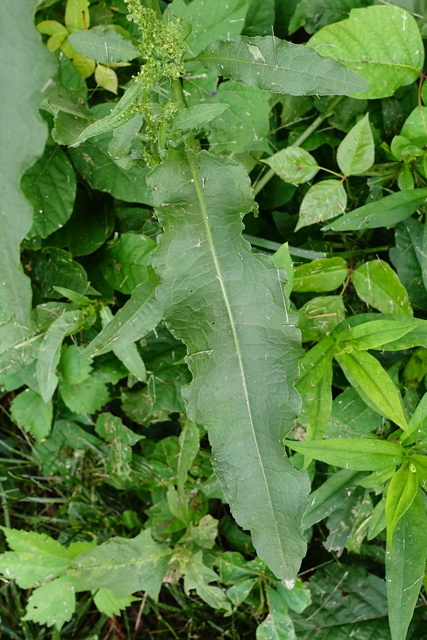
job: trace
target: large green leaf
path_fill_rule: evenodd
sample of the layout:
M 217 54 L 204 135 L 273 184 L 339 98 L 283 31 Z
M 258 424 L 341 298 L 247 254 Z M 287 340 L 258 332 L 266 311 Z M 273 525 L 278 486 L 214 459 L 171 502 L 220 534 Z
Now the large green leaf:
M 298 335 L 272 261 L 250 251 L 250 246 L 242 237 L 242 216 L 253 208 L 253 200 L 246 171 L 228 159 L 214 157 L 204 152 L 198 154 L 172 150 L 165 163 L 154 170 L 149 179 L 159 219 L 165 230 L 153 263 L 164 283 L 158 288 L 158 297 L 165 306 L 165 317 L 168 327 L 187 344 L 187 361 L 193 376 L 192 383 L 184 390 L 189 418 L 207 428 L 212 447 L 212 460 L 226 498 L 239 525 L 251 531 L 259 555 L 282 580 L 293 581 L 306 546 L 301 534 L 301 520 L 307 496 L 308 484 L 306 474 L 296 470 L 284 459 L 280 439 L 282 432 L 288 432 L 300 407 L 293 385 L 297 375 L 297 359 L 300 351 Z M 227 193 L 227 198 L 219 198 L 219 193 Z
M 387 598 L 388 602 L 390 627 L 393 640 L 405 640 L 409 624 L 411 620 L 425 572 L 425 568 L 427 557 L 427 519 L 425 503 L 422 490 L 420 488 L 411 506 L 397 524 L 393 539 L 393 550 L 386 553 Z
M 341 62 L 364 78 L 369 85 L 369 89 L 361 93 L 352 93 L 357 98 L 383 98 L 392 95 L 398 88 L 413 83 L 419 76 L 424 62 L 424 50 L 420 33 L 415 20 L 410 13 L 399 7 L 390 5 L 353 9 L 349 18 L 336 24 L 324 27 L 311 38 L 308 45 L 320 53 Z
M 309 188 L 302 201 L 299 213 L 299 219 L 295 231 L 305 226 L 324 221 L 337 216 L 345 212 L 347 201 L 347 194 L 341 181 L 334 179 L 328 179 L 319 182 Z
M 55 626 L 59 631 L 65 622 L 69 621 L 74 613 L 76 604 L 75 588 L 68 576 L 63 576 L 49 581 L 37 588 L 29 598 L 26 613 L 22 620 L 28 620 L 49 626 Z
M 75 50 L 85 57 L 95 60 L 102 63 L 109 63 L 124 62 L 132 60 L 140 55 L 138 49 L 134 46 L 130 40 L 124 37 L 112 29 L 96 29 L 92 30 L 81 30 L 74 33 L 69 36 L 68 40 Z
M 71 577 L 77 591 L 104 588 L 110 589 L 117 598 L 124 597 L 140 590 L 147 591 L 151 597 L 156 598 L 160 589 L 170 556 L 169 548 L 163 544 L 159 544 L 153 540 L 148 530 L 144 530 L 134 538 L 129 539 L 118 537 L 112 538 L 106 542 L 81 554 L 67 570 L 67 574 Z
M 249 38 L 245 36 L 239 36 L 226 41 L 219 40 L 211 43 L 197 58 L 209 71 L 242 83 L 275 92 L 296 95 L 341 95 L 365 90 L 367 85 L 361 78 L 341 65 L 316 54 L 308 47 L 283 41 L 271 36 Z
M 38 114 L 38 106 L 41 100 L 41 91 L 54 71 L 53 59 L 41 42 L 41 37 L 33 25 L 34 2 L 4 3 L 0 4 L 0 19 L 2 34 L 0 41 L 0 84 L 2 88 L 0 100 L 0 119 L 1 123 L 0 146 L 0 164 L 2 168 L 0 175 L 0 259 L 1 267 L 0 290 L 0 306 L 15 314 L 21 323 L 26 323 L 29 317 L 32 297 L 30 281 L 23 273 L 20 261 L 20 243 L 31 228 L 31 207 L 20 191 L 20 180 L 26 169 L 42 154 L 48 130 Z
M 386 497 L 385 511 L 387 526 L 387 545 L 390 551 L 392 550 L 393 535 L 397 524 L 411 506 L 417 494 L 418 486 L 416 471 L 408 461 L 397 471 L 393 475 L 389 484 Z

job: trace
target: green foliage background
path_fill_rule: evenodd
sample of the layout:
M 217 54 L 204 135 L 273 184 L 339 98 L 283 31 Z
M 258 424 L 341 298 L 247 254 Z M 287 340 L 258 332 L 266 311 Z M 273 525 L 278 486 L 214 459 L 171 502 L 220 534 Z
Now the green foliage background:
M 179 637 L 208 638 L 406 640 L 425 639 L 427 434 L 427 235 L 425 231 L 427 107 L 424 77 L 425 0 L 386 3 L 367 0 L 200 0 L 20 1 L 0 7 L 1 65 L 0 129 L 0 389 L 2 396 L 0 489 L 3 511 L 0 630 L 12 639 Z

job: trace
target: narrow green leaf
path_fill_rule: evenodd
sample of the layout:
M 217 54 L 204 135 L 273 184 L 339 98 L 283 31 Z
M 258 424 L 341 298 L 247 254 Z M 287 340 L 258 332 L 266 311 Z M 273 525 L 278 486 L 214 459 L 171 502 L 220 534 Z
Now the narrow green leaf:
M 132 293 L 131 297 L 112 319 L 82 352 L 82 356 L 93 357 L 106 353 L 113 349 L 127 346 L 139 340 L 156 327 L 162 316 L 162 308 L 155 296 L 158 279 L 154 274 L 150 274 L 148 281 L 138 285 Z
M 390 315 L 382 314 L 378 320 L 372 320 L 353 326 L 345 327 L 344 324 L 342 330 L 337 329 L 335 333 L 337 344 L 341 346 L 345 352 L 348 348 L 358 350 L 381 349 L 389 343 L 397 340 L 414 330 L 423 324 L 423 320 L 416 318 L 406 316 Z
M 296 359 L 300 350 L 297 332 L 276 270 L 272 261 L 250 251 L 250 246 L 241 236 L 243 215 L 254 207 L 248 176 L 242 167 L 225 158 L 172 150 L 165 163 L 155 169 L 149 178 L 158 217 L 165 230 L 152 264 L 164 281 L 158 290 L 159 299 L 165 306 L 165 319 L 174 334 L 185 342 L 188 350 L 187 362 L 194 377 L 184 392 L 189 418 L 207 428 L 212 448 L 212 460 L 226 498 L 240 527 L 250 530 L 259 555 L 282 580 L 293 580 L 298 569 L 305 545 L 299 528 L 308 488 L 305 474 L 295 470 L 283 456 L 280 440 L 281 431 L 290 429 L 299 405 L 293 382 L 297 376 Z M 269 398 L 268 406 L 259 396 L 260 387 Z M 227 193 L 227 199 L 217 197 L 219 192 Z
M 327 337 L 320 341 L 310 350 L 304 356 L 300 363 L 300 375 L 296 387 L 300 394 L 304 395 L 309 391 L 311 387 L 317 384 L 321 378 L 329 368 L 329 364 L 333 357 L 335 349 L 335 340 L 331 337 Z
M 135 343 L 125 344 L 117 344 L 117 343 L 112 346 L 112 350 L 117 357 L 126 367 L 131 374 L 138 380 L 142 382 L 146 382 L 146 368 Z M 100 311 L 104 329 L 112 320 L 113 316 L 108 307 L 103 307 Z
M 382 440 L 371 438 L 336 438 L 317 441 L 299 441 L 285 440 L 285 445 L 293 450 L 325 463 L 357 471 L 370 471 L 384 469 L 402 462 L 405 454 L 405 449 L 398 444 Z
M 353 210 L 323 228 L 323 231 L 329 230 L 338 231 L 362 230 L 371 228 L 390 227 L 405 219 L 410 217 L 425 201 L 427 197 L 427 188 L 421 188 L 408 191 L 403 191 L 392 194 Z
M 398 425 L 404 430 L 408 430 L 408 425 L 402 405 L 401 399 L 389 375 L 374 356 L 364 351 L 357 351 L 349 354 L 342 353 L 335 356 L 350 383 L 359 393 L 362 392 L 362 399 L 367 397 L 375 408 L 382 414 Z
M 65 622 L 70 620 L 75 611 L 76 603 L 75 589 L 69 577 L 67 576 L 62 576 L 44 584 L 36 589 L 29 598 L 25 615 L 22 619 L 38 623 L 49 627 L 54 626 L 60 631 Z
M 32 218 L 30 205 L 25 199 L 20 189 L 21 178 L 26 169 L 42 154 L 47 136 L 47 127 L 40 117 L 38 109 L 41 98 L 41 90 L 54 73 L 54 63 L 50 54 L 41 42 L 41 37 L 34 25 L 35 4 L 31 2 L 4 3 L 0 4 L 0 20 L 3 36 L 0 42 L 0 58 L 3 62 L 0 71 L 0 86 L 8 89 L 1 92 L 0 103 L 1 138 L 0 145 L 0 190 L 1 194 L 0 215 L 0 260 L 1 266 L 0 289 L 0 306 L 4 305 L 13 312 L 22 324 L 28 323 L 31 307 L 32 292 L 29 278 L 23 272 L 20 260 L 20 244 L 30 229 Z
M 58 378 L 56 374 L 56 370 L 60 357 L 62 343 L 65 337 L 79 328 L 81 321 L 81 310 L 65 312 L 51 324 L 44 337 L 40 345 L 37 363 L 37 380 L 41 396 L 46 403 L 51 399 L 58 383 Z
M 130 120 L 135 114 L 130 109 L 134 103 L 142 96 L 144 89 L 142 83 L 134 82 L 125 92 L 122 97 L 109 114 L 103 118 L 95 122 L 84 129 L 73 146 L 85 141 L 90 138 L 96 136 L 109 132 L 123 125 L 126 120 Z
M 177 483 L 178 492 L 184 497 L 185 485 L 187 479 L 187 475 L 198 452 L 200 447 L 200 440 L 199 431 L 196 424 L 187 420 L 179 437 L 180 449 L 178 460 Z
M 310 494 L 309 499 L 309 503 L 303 518 L 303 528 L 307 529 L 330 515 L 336 510 L 340 508 L 348 499 L 349 493 L 356 485 L 357 480 L 364 475 L 363 472 L 343 469 L 330 475 L 326 481 L 317 489 Z
M 427 557 L 427 518 L 425 504 L 422 491 L 420 488 L 411 506 L 397 524 L 393 539 L 393 550 L 386 553 L 386 577 L 389 618 L 392 640 L 405 640 L 408 629 L 422 584 L 424 576 Z
M 118 537 L 112 538 L 106 542 L 79 555 L 67 571 L 77 591 L 107 588 L 111 590 L 116 598 L 123 598 L 137 591 L 147 591 L 151 598 L 157 599 L 170 557 L 170 551 L 167 545 L 158 543 L 153 540 L 149 530 L 144 530 L 134 538 L 129 539 Z
M 341 258 L 327 258 L 315 260 L 309 263 L 300 265 L 294 269 L 294 278 L 293 291 L 304 292 L 316 292 L 331 291 L 336 289 L 343 284 L 348 274 L 346 262 Z
M 416 22 L 411 14 L 400 7 L 388 5 L 353 9 L 348 19 L 325 27 L 312 36 L 308 45 L 323 55 L 341 62 L 364 78 L 370 88 L 361 93 L 347 92 L 357 98 L 382 98 L 393 95 L 398 88 L 413 83 L 418 77 L 423 66 L 424 54 L 421 36 Z M 392 43 L 392 46 L 384 46 L 384 43 Z
M 298 223 L 294 231 L 296 231 L 303 227 L 330 219 L 344 213 L 347 205 L 347 194 L 341 181 L 333 179 L 330 179 L 321 181 L 309 188 L 302 201 L 299 213 Z
M 271 36 L 249 38 L 241 36 L 226 41 L 220 40 L 212 42 L 197 58 L 209 71 L 245 84 L 274 92 L 295 95 L 345 95 L 351 92 L 365 91 L 367 84 L 355 73 L 351 72 L 342 65 L 318 55 L 308 47 L 287 42 Z
M 299 147 L 288 147 L 278 152 L 269 158 L 262 160 L 272 168 L 281 179 L 294 185 L 298 185 L 310 180 L 315 176 L 319 169 L 317 162 L 313 156 L 304 149 Z
M 322 439 L 325 433 L 332 410 L 332 360 L 328 360 L 328 366 L 325 366 L 324 372 L 318 383 L 311 388 L 304 396 L 304 403 L 306 408 L 307 418 L 307 427 L 306 440 Z
M 375 154 L 375 150 L 373 137 L 369 121 L 369 114 L 366 114 L 350 131 L 342 141 L 337 150 L 337 162 L 341 170 L 345 176 L 358 175 L 368 170 L 374 162 Z
M 408 218 L 396 226 L 395 231 L 395 246 L 389 250 L 389 256 L 392 264 L 395 268 L 400 280 L 408 292 L 412 305 L 417 308 L 427 310 L 427 292 L 423 285 L 422 269 L 423 261 L 423 236 L 424 224 L 413 218 Z
M 294 274 L 293 267 L 293 263 L 292 258 L 289 251 L 289 246 L 286 241 L 272 256 L 273 260 L 276 267 L 281 270 L 286 274 L 286 278 L 285 291 L 287 296 L 289 297 L 292 291 Z
M 68 29 L 72 33 L 84 29 L 88 29 L 90 25 L 89 0 L 67 0 L 65 12 L 65 23 Z
M 414 454 L 410 459 L 410 464 L 413 464 L 416 472 L 418 482 L 421 487 L 425 490 L 427 487 L 427 456 Z
M 227 104 L 219 103 L 213 103 L 211 104 L 197 104 L 181 110 L 173 119 L 171 123 L 172 130 L 181 131 L 190 131 L 210 122 L 226 110 L 228 106 Z
M 109 63 L 126 62 L 132 60 L 140 55 L 139 50 L 134 46 L 130 40 L 124 37 L 112 29 L 100 29 L 96 28 L 91 30 L 81 30 L 71 34 L 68 39 L 70 43 L 75 50 L 86 58 L 93 59 L 101 63 Z
M 412 316 L 413 312 L 406 290 L 399 280 L 398 276 L 389 265 L 384 260 L 376 259 L 364 263 L 353 272 L 352 281 L 357 294 L 366 303 L 384 313 L 400 314 Z
M 411 469 L 411 465 L 407 462 L 397 471 L 393 475 L 387 490 L 385 509 L 387 528 L 387 545 L 389 550 L 392 551 L 393 535 L 397 524 L 411 506 L 418 492 L 418 487 L 417 476 L 414 470 Z

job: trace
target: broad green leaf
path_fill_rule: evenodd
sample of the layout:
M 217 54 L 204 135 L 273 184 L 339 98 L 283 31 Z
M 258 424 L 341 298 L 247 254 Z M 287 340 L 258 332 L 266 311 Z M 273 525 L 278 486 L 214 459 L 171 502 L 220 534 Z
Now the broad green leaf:
M 307 342 L 315 340 L 319 340 L 326 335 L 329 335 L 338 323 L 345 319 L 345 309 L 342 297 L 334 295 L 328 296 L 321 296 L 313 298 L 301 307 L 298 311 L 300 315 L 298 326 L 302 333 L 302 341 Z
M 40 291 L 43 297 L 58 299 L 64 297 L 57 291 L 56 286 L 65 287 L 83 295 L 96 292 L 89 285 L 87 274 L 82 265 L 78 262 L 73 260 L 71 254 L 67 251 L 53 247 L 48 247 L 41 251 L 33 252 L 28 255 L 26 263 L 29 267 L 29 271 L 33 283 Z
M 379 429 L 383 428 L 383 420 L 382 416 L 378 414 L 377 410 L 373 409 L 364 401 L 353 387 L 349 386 L 343 392 L 336 396 L 333 402 L 331 417 L 327 429 L 327 437 L 362 437 L 368 435 L 377 433 Z
M 363 399 L 367 398 L 374 407 L 382 414 L 398 425 L 404 430 L 408 429 L 407 421 L 405 416 L 400 397 L 393 382 L 388 374 L 376 358 L 369 353 L 364 351 L 356 351 L 352 353 L 342 353 L 335 356 L 350 383 L 361 395 Z
M 244 0 L 230 0 L 225 3 L 214 0 L 194 0 L 189 5 L 182 0 L 175 0 L 167 9 L 166 15 L 173 15 L 191 24 L 191 31 L 186 40 L 192 55 L 197 55 L 208 45 L 213 41 L 218 39 L 225 40 L 239 35 L 244 27 L 246 15 L 248 11 L 248 3 Z
M 422 253 L 423 237 L 423 223 L 413 218 L 408 218 L 396 225 L 395 232 L 395 247 L 392 247 L 389 252 L 390 259 L 397 272 L 400 280 L 408 292 L 409 297 L 413 306 L 427 311 L 427 293 L 423 285 L 422 271 L 423 257 Z
M 123 598 L 137 591 L 146 591 L 153 599 L 157 598 L 170 558 L 170 552 L 167 545 L 158 543 L 153 540 L 149 530 L 144 530 L 134 538 L 129 539 L 118 537 L 112 538 L 106 542 L 81 554 L 66 571 L 72 580 L 77 591 L 105 588 L 110 589 L 116 598 Z
M 294 269 L 294 278 L 293 291 L 304 292 L 316 292 L 331 291 L 336 289 L 343 284 L 348 274 L 348 270 L 345 261 L 341 258 L 325 258 L 314 260 L 312 262 L 300 265 Z
M 264 152 L 271 153 L 267 139 L 270 129 L 270 122 L 269 117 L 271 109 L 271 97 L 270 93 L 258 88 L 244 85 L 231 81 L 220 83 L 216 95 L 216 99 L 223 103 L 228 105 L 228 109 L 211 121 L 207 129 L 210 147 L 212 151 L 223 155 L 228 154 L 236 154 L 248 151 L 254 153 L 258 156 Z
M 369 4 L 371 0 L 301 0 L 297 6 L 289 24 L 289 33 L 291 34 L 303 27 L 306 32 L 310 34 L 314 33 L 323 27 L 332 23 L 341 21 L 349 15 L 351 9 Z
M 312 179 L 317 173 L 319 169 L 317 162 L 313 156 L 301 147 L 287 147 L 273 155 L 263 161 L 270 166 L 281 179 L 293 185 L 299 185 Z
M 9 545 L 13 551 L 4 552 L 0 559 L 0 570 L 7 579 L 15 579 L 18 585 L 25 589 L 36 586 L 49 578 L 54 578 L 62 575 L 70 563 L 73 557 L 72 553 L 48 535 L 1 527 Z
M 337 216 L 345 212 L 347 201 L 347 194 L 341 181 L 333 179 L 328 179 L 320 182 L 309 188 L 302 201 L 300 209 L 298 222 L 295 231 L 309 225 L 324 221 Z
M 427 458 L 425 455 L 421 455 L 413 454 L 410 459 L 410 465 L 412 464 L 414 466 L 416 473 L 418 482 L 421 487 L 425 490 L 427 487 Z
M 390 640 L 387 617 L 387 606 L 385 580 L 368 572 L 363 567 L 333 562 L 326 567 L 316 571 L 307 584 L 312 594 L 312 603 L 301 615 L 292 614 L 298 640 L 344 640 L 348 638 L 357 638 L 357 640 Z
M 360 93 L 346 92 L 356 98 L 382 98 L 393 95 L 398 88 L 413 83 L 418 77 L 423 66 L 424 54 L 421 36 L 415 20 L 409 12 L 395 6 L 390 5 L 352 9 L 349 18 L 336 24 L 325 27 L 312 36 L 307 45 L 322 54 L 343 63 L 350 69 L 357 72 L 369 85 L 369 89 Z M 384 46 L 384 43 L 392 43 L 392 46 Z
M 352 326 L 345 327 L 335 332 L 337 343 L 344 351 L 351 350 L 358 350 L 381 349 L 386 345 L 406 335 L 423 324 L 423 320 L 412 317 L 382 314 L 378 320 L 373 320 Z
M 131 596 L 127 596 L 122 598 L 116 598 L 111 590 L 106 588 L 100 588 L 102 589 L 97 589 L 93 599 L 94 603 L 99 611 L 104 614 L 109 618 L 112 618 L 117 615 L 120 615 L 124 609 L 132 604 L 132 603 L 138 599 Z
M 385 499 L 384 494 L 381 499 L 375 506 L 372 512 L 372 515 L 369 524 L 367 535 L 367 540 L 371 540 L 379 535 L 383 531 L 386 529 L 385 506 Z
M 86 380 L 78 384 L 69 384 L 62 380 L 59 381 L 59 389 L 62 399 L 67 407 L 73 412 L 77 414 L 92 414 L 101 409 L 110 399 L 110 395 L 106 383 L 97 376 L 93 374 Z
M 376 202 L 371 202 L 348 213 L 347 213 L 323 228 L 324 231 L 328 230 L 339 231 L 361 230 L 373 228 L 386 227 L 390 227 L 410 217 L 425 201 L 427 197 L 427 188 L 421 188 L 410 191 L 397 192 L 382 198 Z
M 304 356 L 300 363 L 300 373 L 296 388 L 301 395 L 305 395 L 312 387 L 318 383 L 321 378 L 327 371 L 329 367 L 329 363 L 333 357 L 335 349 L 335 339 L 328 337 L 320 341 L 310 350 Z
M 62 576 L 44 584 L 36 589 L 29 598 L 25 615 L 22 619 L 38 623 L 49 627 L 55 626 L 59 631 L 65 623 L 70 620 L 75 611 L 76 603 L 75 589 L 69 577 L 67 576 Z
M 275 21 L 275 0 L 250 0 L 243 33 L 245 35 L 252 36 L 271 35 L 271 26 Z
M 411 506 L 397 524 L 393 539 L 393 549 L 386 552 L 386 578 L 390 628 L 393 640 L 405 640 L 407 632 L 424 578 L 427 555 L 427 515 L 422 491 L 420 488 Z
M 295 470 L 283 456 L 280 440 L 281 431 L 290 429 L 299 404 L 293 384 L 297 375 L 296 361 L 300 348 L 296 329 L 276 270 L 272 261 L 258 254 L 251 254 L 250 246 L 241 236 L 243 215 L 254 207 L 248 176 L 242 167 L 225 158 L 172 150 L 165 163 L 154 170 L 149 179 L 158 217 L 165 230 L 152 264 L 164 282 L 158 289 L 159 301 L 165 305 L 165 319 L 169 328 L 188 346 L 187 362 L 194 378 L 185 391 L 185 399 L 189 418 L 207 429 L 211 443 L 213 464 L 235 518 L 242 528 L 250 530 L 259 555 L 282 580 L 294 580 L 305 547 L 300 531 L 300 522 L 308 488 L 305 474 Z M 268 405 L 258 396 L 261 386 L 269 397 Z M 218 198 L 218 192 L 227 193 L 227 199 Z M 261 309 L 259 299 L 265 300 Z
M 93 59 L 101 63 L 111 63 L 124 62 L 132 60 L 140 55 L 139 50 L 134 46 L 130 40 L 124 37 L 112 29 L 97 29 L 89 30 L 82 30 L 71 34 L 68 39 L 73 48 L 86 58 Z
M 59 367 L 61 375 L 68 384 L 77 384 L 84 381 L 90 376 L 92 369 L 91 363 L 89 359 L 82 357 L 82 352 L 77 345 L 73 344 L 74 345 L 62 345 Z
M 244 35 L 226 41 L 218 40 L 211 43 L 197 58 L 209 71 L 241 83 L 278 93 L 294 95 L 345 95 L 351 92 L 365 91 L 367 85 L 359 76 L 334 61 L 323 58 L 306 46 L 298 45 L 270 36 L 249 38 Z
M 405 449 L 398 444 L 382 440 L 371 438 L 335 438 L 312 441 L 298 441 L 284 440 L 286 446 L 295 451 L 329 464 L 357 471 L 368 471 L 384 469 L 402 462 L 405 454 Z
M 248 596 L 257 582 L 256 578 L 250 578 L 244 579 L 234 584 L 226 590 L 226 594 L 228 598 L 232 603 L 236 607 L 240 606 L 241 603 L 245 601 Z
M 12 418 L 17 425 L 33 436 L 38 440 L 42 440 L 48 436 L 51 429 L 53 414 L 53 408 L 51 399 L 45 402 L 40 395 L 31 389 L 27 388 L 19 394 L 14 397 L 11 406 L 11 412 Z
M 131 294 L 139 284 L 148 282 L 151 273 L 150 266 L 152 253 L 157 246 L 156 242 L 152 239 L 142 234 L 125 233 L 122 234 L 107 245 L 104 250 L 104 258 L 102 264 L 102 272 L 105 279 L 113 288 L 123 293 Z
M 353 271 L 352 278 L 353 285 L 358 296 L 366 303 L 384 313 L 405 315 L 412 316 L 413 312 L 408 297 L 407 291 L 401 283 L 395 271 L 384 260 L 376 259 L 364 263 L 359 267 Z
M 24 174 L 21 185 L 24 194 L 33 207 L 33 223 L 28 236 L 40 235 L 44 238 L 64 225 L 72 214 L 76 191 L 76 179 L 74 171 L 65 153 L 59 147 L 47 148 L 43 156 Z
M 111 136 L 101 136 L 93 140 L 82 144 L 75 148 L 70 148 L 69 151 L 73 164 L 82 177 L 89 183 L 92 188 L 108 193 L 118 199 L 128 202 L 137 202 L 143 204 L 152 204 L 146 184 L 146 178 L 149 170 L 137 161 L 128 169 L 121 168 L 114 162 L 108 151 Z
M 114 129 L 111 141 L 110 141 L 108 149 L 109 154 L 117 161 L 125 157 L 130 151 L 135 138 L 141 128 L 143 121 L 143 113 L 138 113 L 135 115 L 121 126 Z M 129 167 L 133 163 L 131 158 L 126 158 L 126 161 L 129 161 Z
M 375 157 L 375 151 L 374 142 L 369 120 L 369 114 L 366 114 L 350 131 L 342 141 L 337 150 L 337 162 L 339 167 L 345 176 L 358 175 L 363 173 L 369 169 L 373 165 Z
M 202 552 L 200 551 L 190 557 L 183 568 L 184 582 L 184 590 L 188 596 L 191 590 L 195 590 L 199 597 L 213 608 L 219 608 L 231 613 L 231 604 L 223 590 L 218 587 L 211 586 L 209 583 L 218 579 L 218 575 L 210 568 L 204 564 Z
M 162 308 L 155 296 L 158 279 L 151 273 L 148 281 L 140 284 L 134 290 L 130 298 L 114 317 L 91 342 L 84 350 L 82 355 L 93 357 L 106 353 L 114 348 L 127 346 L 139 340 L 156 327 L 162 316 Z
M 58 378 L 56 374 L 56 369 L 60 359 L 62 343 L 65 337 L 78 330 L 82 322 L 81 311 L 67 311 L 55 320 L 50 326 L 41 342 L 37 362 L 37 379 L 41 396 L 46 404 L 52 398 L 58 383 Z
M 172 130 L 181 131 L 189 131 L 195 129 L 208 123 L 219 116 L 223 111 L 227 109 L 228 105 L 221 103 L 214 103 L 210 104 L 197 104 L 183 109 L 176 114 L 172 120 L 171 125 Z
M 417 106 L 411 113 L 405 121 L 401 130 L 401 136 L 403 136 L 419 148 L 424 149 L 427 143 L 427 107 L 423 107 Z
M 340 508 L 348 499 L 349 494 L 355 487 L 358 480 L 363 474 L 362 472 L 344 469 L 331 474 L 326 481 L 317 489 L 310 494 L 309 499 L 309 504 L 304 515 L 303 522 L 304 529 L 307 529 L 330 515 L 336 510 Z
M 256 633 L 256 640 L 297 640 L 297 638 L 292 620 L 289 614 L 279 611 L 271 611 L 266 618 L 257 628 Z
M 392 551 L 393 534 L 398 523 L 411 506 L 418 492 L 418 487 L 417 476 L 414 470 L 411 469 L 411 465 L 407 462 L 397 471 L 393 475 L 387 490 L 385 507 L 385 511 L 387 527 L 387 545 L 389 550 Z
M 76 32 L 84 29 L 88 29 L 90 25 L 89 0 L 67 0 L 65 12 L 65 23 L 70 33 Z
M 34 27 L 35 4 L 31 2 L 0 3 L 0 19 L 3 34 L 0 44 L 0 58 L 2 62 L 0 76 L 1 87 L 9 89 L 1 91 L 0 106 L 0 120 L 2 124 L 0 151 L 0 190 L 1 194 L 0 215 L 0 260 L 1 266 L 0 289 L 0 306 L 4 305 L 11 310 L 22 324 L 27 323 L 30 315 L 32 294 L 30 280 L 24 275 L 20 261 L 20 244 L 29 231 L 32 223 L 31 206 L 25 199 L 19 185 L 23 174 L 43 152 L 47 134 L 47 128 L 40 118 L 38 108 L 41 101 L 41 90 L 49 81 L 55 70 L 51 55 L 42 44 L 40 35 Z
M 281 599 L 284 601 L 285 605 L 293 611 L 301 614 L 311 603 L 311 593 L 304 582 L 300 579 L 297 579 L 296 583 L 293 589 L 289 590 L 280 585 L 275 585 L 275 591 L 279 594 Z
M 425 347 L 420 347 L 414 351 L 405 366 L 402 377 L 402 382 L 405 389 L 416 389 L 427 373 L 427 351 Z

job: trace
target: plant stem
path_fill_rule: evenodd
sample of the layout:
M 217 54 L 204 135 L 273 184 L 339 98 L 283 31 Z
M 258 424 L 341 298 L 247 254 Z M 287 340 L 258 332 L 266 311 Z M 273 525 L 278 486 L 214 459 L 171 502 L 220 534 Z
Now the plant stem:
M 328 109 L 322 114 L 317 117 L 307 128 L 289 147 L 298 147 L 302 145 L 322 123 L 322 122 L 332 114 L 334 108 L 343 100 L 344 96 L 337 96 L 330 104 Z M 256 196 L 276 173 L 273 169 L 269 169 L 258 181 L 254 186 L 254 195 Z

